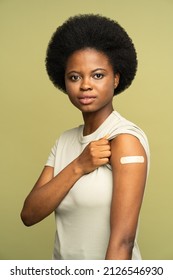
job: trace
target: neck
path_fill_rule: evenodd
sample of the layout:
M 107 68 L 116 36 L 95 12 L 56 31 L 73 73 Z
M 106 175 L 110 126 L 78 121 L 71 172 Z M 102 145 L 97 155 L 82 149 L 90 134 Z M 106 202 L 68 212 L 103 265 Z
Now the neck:
M 84 128 L 83 135 L 85 136 L 90 134 L 94 132 L 106 119 L 111 113 L 112 113 L 113 109 L 112 107 L 111 109 L 103 113 L 104 112 L 100 113 L 102 112 L 83 113 L 84 124 Z

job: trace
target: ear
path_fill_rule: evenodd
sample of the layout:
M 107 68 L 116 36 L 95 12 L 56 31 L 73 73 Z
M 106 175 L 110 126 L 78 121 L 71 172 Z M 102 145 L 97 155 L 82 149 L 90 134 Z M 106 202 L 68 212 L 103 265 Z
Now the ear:
M 118 88 L 117 87 L 119 83 L 120 78 L 120 74 L 118 73 L 116 73 L 114 77 L 114 88 Z

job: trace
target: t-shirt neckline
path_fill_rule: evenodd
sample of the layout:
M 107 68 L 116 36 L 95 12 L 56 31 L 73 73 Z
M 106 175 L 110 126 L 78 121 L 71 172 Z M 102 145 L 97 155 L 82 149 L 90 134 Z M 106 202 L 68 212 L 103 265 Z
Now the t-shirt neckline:
M 83 137 L 83 133 L 84 125 L 80 125 L 79 128 L 79 141 L 82 143 L 88 143 L 94 140 L 98 140 L 98 138 L 97 138 L 100 133 L 100 131 L 104 130 L 104 126 L 105 128 L 114 114 L 115 112 L 114 110 L 104 121 L 94 132 L 88 135 L 84 136 Z

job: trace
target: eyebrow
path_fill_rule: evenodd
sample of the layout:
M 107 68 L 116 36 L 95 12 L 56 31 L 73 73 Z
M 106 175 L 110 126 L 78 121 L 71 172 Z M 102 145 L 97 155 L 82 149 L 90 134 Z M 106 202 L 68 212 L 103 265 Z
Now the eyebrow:
M 100 70 L 105 71 L 107 70 L 103 68 L 102 68 L 97 68 L 93 70 L 90 72 L 92 73 Z M 66 74 L 68 75 L 74 73 L 81 73 L 75 70 L 72 70 L 67 73 Z

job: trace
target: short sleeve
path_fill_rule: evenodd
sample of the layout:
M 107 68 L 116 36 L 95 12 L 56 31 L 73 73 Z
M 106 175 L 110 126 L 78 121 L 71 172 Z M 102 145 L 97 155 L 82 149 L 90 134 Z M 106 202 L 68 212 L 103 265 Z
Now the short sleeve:
M 55 165 L 56 149 L 57 151 L 58 139 L 55 144 L 52 148 L 46 163 L 45 166 L 49 166 L 54 167 Z

